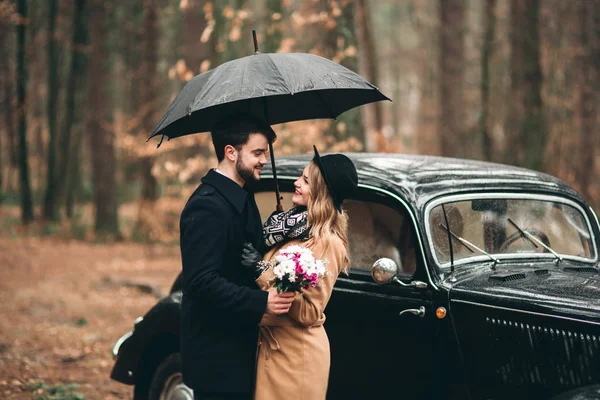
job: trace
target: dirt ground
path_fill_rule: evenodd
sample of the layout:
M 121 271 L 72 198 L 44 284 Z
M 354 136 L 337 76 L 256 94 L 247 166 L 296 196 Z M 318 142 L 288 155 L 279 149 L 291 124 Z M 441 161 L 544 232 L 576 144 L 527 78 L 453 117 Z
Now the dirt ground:
M 157 301 L 157 297 L 128 284 L 132 283 L 152 286 L 165 295 L 180 269 L 179 247 L 173 246 L 130 244 L 96 245 L 84 242 L 32 237 L 0 237 L 0 399 L 32 399 L 36 391 L 29 386 L 41 382 L 48 385 L 66 385 L 74 383 L 79 386 L 75 391 L 84 395 L 86 399 L 132 399 L 132 387 L 110 380 L 109 375 L 113 364 L 112 347 L 119 337 L 132 328 L 135 318 L 143 314 Z M 37 389 L 37 394 L 44 394 L 43 389 Z

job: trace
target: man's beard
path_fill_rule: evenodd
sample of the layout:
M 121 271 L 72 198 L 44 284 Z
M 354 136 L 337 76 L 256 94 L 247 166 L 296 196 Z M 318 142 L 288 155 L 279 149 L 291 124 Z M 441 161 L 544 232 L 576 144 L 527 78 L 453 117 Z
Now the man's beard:
M 254 167 L 246 167 L 243 163 L 240 157 L 237 161 L 236 164 L 236 170 L 239 176 L 246 182 L 254 181 L 258 180 L 254 175 Z

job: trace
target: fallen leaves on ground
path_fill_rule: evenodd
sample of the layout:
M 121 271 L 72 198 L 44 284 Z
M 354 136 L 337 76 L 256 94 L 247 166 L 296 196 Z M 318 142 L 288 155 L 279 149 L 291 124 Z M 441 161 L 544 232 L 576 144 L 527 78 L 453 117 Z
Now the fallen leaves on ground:
M 99 245 L 78 241 L 62 241 L 50 238 L 0 238 L 0 399 L 32 399 L 34 386 L 42 382 L 46 385 L 63 385 L 78 384 L 77 391 L 88 399 L 132 399 L 132 387 L 112 381 L 109 376 L 113 365 L 112 348 L 118 338 L 132 328 L 135 318 L 144 314 L 157 302 L 157 294 L 167 294 L 171 285 L 181 268 L 178 246 L 147 245 L 126 243 Z

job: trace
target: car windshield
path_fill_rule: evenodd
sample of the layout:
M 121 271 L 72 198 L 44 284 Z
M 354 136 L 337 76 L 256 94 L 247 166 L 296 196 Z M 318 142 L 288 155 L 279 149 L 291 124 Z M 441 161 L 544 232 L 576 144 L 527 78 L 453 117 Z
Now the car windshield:
M 450 264 L 450 250 L 447 226 L 449 225 L 454 263 L 481 256 L 487 260 L 520 257 L 546 257 L 554 259 L 569 258 L 592 262 L 596 257 L 596 251 L 588 220 L 579 207 L 565 200 L 514 198 L 476 198 L 457 201 L 442 202 L 428 209 L 427 230 L 431 247 L 439 264 L 444 267 Z

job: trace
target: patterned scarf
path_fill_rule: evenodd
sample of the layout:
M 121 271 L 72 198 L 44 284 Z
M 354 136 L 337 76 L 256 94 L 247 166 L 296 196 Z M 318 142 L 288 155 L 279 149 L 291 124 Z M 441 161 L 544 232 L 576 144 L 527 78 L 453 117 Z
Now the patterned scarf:
M 267 247 L 271 247 L 276 244 L 288 239 L 300 239 L 305 240 L 308 238 L 309 230 L 307 226 L 307 210 L 305 206 L 297 206 L 285 212 L 274 212 L 266 221 L 263 228 L 263 237 Z

